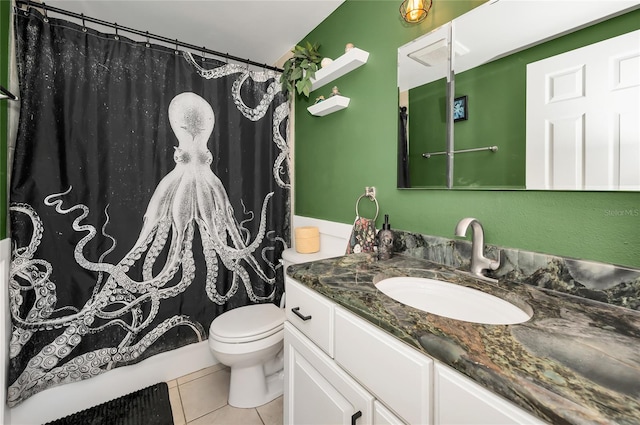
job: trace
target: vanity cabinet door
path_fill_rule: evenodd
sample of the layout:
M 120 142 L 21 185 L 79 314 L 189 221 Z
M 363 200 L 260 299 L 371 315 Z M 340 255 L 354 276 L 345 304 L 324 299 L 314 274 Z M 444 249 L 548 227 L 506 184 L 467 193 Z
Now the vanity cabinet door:
M 343 371 L 324 353 L 320 350 L 307 338 L 288 322 L 285 322 L 285 334 L 284 339 L 285 357 L 284 421 L 284 425 L 319 425 L 334 424 L 357 425 L 373 423 L 373 397 L 348 375 Z
M 481 425 L 513 425 L 517 424 L 530 425 L 545 425 L 545 422 L 537 418 L 510 402 L 482 387 L 460 373 L 446 366 L 436 362 L 435 369 L 435 401 L 434 412 L 435 425 L 466 425 L 470 424 Z
M 375 399 L 374 404 L 374 416 L 373 425 L 406 425 L 402 420 L 389 410 L 381 403 Z
M 408 346 L 376 327 L 339 306 L 335 306 L 335 361 L 375 396 L 402 418 L 412 424 L 429 425 L 431 421 L 432 376 L 433 360 Z

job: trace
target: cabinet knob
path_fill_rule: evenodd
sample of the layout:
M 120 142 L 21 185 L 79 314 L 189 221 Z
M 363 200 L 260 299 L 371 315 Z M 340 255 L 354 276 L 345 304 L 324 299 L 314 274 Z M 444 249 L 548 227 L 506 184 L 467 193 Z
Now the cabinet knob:
M 351 420 L 351 425 L 356 425 L 356 421 L 362 416 L 362 412 L 360 411 L 358 411 L 352 415 Z
M 291 311 L 301 319 L 304 321 L 310 320 L 313 317 L 310 315 L 306 316 L 299 312 L 300 307 L 296 307 L 291 309 Z

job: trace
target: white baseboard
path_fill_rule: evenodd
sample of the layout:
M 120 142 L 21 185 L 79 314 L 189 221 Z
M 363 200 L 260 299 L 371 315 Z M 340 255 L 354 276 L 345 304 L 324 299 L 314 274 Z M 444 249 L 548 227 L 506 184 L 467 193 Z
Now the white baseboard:
M 3 423 L 9 425 L 39 425 L 68 415 L 105 402 L 160 382 L 166 382 L 210 366 L 219 363 L 211 354 L 207 340 L 155 355 L 135 365 L 120 367 L 90 379 L 51 388 L 36 394 L 9 410 L 9 414 Z

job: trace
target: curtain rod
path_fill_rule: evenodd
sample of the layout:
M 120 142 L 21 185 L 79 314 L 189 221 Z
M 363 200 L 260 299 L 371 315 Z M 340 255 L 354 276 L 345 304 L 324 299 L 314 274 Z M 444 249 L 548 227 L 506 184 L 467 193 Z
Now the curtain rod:
M 199 52 L 205 53 L 254 66 L 279 72 L 283 72 L 283 69 L 265 64 L 258 63 L 249 59 L 245 59 L 225 53 L 223 53 L 208 49 L 205 47 L 199 47 L 188 43 L 182 42 L 177 39 L 173 40 L 163 36 L 149 33 L 148 31 L 142 31 L 112 23 L 95 18 L 90 17 L 77 13 L 40 3 L 28 0 L 16 0 L 16 6 L 26 6 L 29 8 L 37 8 L 76 18 L 83 21 L 83 26 L 86 21 L 113 28 L 117 31 L 121 30 L 127 32 L 166 43 L 172 45 L 183 47 Z

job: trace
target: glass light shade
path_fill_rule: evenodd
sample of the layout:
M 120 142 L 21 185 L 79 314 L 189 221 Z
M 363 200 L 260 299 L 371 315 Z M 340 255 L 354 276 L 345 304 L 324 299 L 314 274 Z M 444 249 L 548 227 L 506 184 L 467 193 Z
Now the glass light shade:
M 417 23 L 423 21 L 427 16 L 430 9 L 432 5 L 432 0 L 404 0 L 400 6 L 400 13 L 402 17 L 406 22 L 411 23 Z

